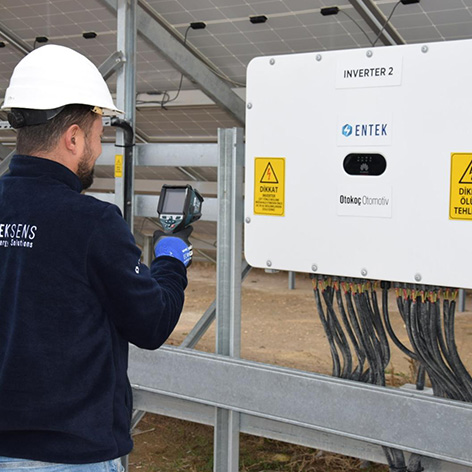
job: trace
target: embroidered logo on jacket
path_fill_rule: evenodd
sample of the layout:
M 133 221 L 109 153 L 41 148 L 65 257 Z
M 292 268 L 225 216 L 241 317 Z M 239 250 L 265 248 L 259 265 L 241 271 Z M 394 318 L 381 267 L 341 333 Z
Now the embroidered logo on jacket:
M 38 229 L 36 225 L 32 225 L 23 223 L 0 223 L 0 247 L 18 247 L 33 248 L 33 241 L 36 237 L 36 233 Z

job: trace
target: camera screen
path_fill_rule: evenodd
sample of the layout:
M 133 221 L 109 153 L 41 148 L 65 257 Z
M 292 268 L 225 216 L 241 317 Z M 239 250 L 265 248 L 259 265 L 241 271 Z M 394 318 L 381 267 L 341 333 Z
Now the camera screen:
M 162 213 L 167 214 L 182 214 L 186 197 L 186 189 L 167 189 L 165 194 L 165 198 L 162 209 Z

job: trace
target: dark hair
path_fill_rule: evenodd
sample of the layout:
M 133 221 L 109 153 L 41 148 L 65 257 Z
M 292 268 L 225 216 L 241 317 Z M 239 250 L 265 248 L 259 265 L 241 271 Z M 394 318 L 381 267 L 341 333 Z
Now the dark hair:
M 68 105 L 56 116 L 45 123 L 37 125 L 27 126 L 17 129 L 17 135 L 16 150 L 18 154 L 34 155 L 39 152 L 50 152 L 57 145 L 60 138 L 67 129 L 74 124 L 77 124 L 87 135 L 98 115 L 91 111 L 91 107 L 87 105 L 74 104 Z

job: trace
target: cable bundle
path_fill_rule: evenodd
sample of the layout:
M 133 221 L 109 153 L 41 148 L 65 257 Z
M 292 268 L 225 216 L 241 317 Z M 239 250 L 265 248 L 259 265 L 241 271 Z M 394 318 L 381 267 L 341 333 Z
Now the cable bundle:
M 319 315 L 329 343 L 333 360 L 333 376 L 380 385 L 385 385 L 385 369 L 390 359 L 390 351 L 386 334 L 382 322 L 376 293 L 370 282 L 349 280 L 313 278 L 314 293 Z M 357 361 L 354 367 L 351 345 Z M 337 315 L 334 305 L 335 296 L 339 315 Z M 323 300 L 326 307 L 326 311 L 323 306 Z
M 456 346 L 454 328 L 457 290 L 420 287 L 406 285 L 402 286 L 397 284 L 395 288 L 399 311 L 404 321 L 409 339 L 413 352 L 400 343 L 392 329 L 389 321 L 388 308 L 384 308 L 384 317 L 387 329 L 395 344 L 412 358 L 418 360 L 422 369 L 426 371 L 430 380 L 435 395 L 440 397 L 472 402 L 472 379 L 461 360 Z M 387 297 L 387 288 L 384 288 L 383 298 Z M 441 295 L 443 298 L 441 314 Z
M 329 343 L 333 364 L 332 376 L 385 386 L 385 370 L 390 360 L 390 352 L 389 343 L 379 307 L 376 289 L 380 287 L 380 283 L 373 283 L 365 280 L 326 278 L 319 276 L 312 276 L 313 288 L 318 312 Z M 402 451 L 395 449 L 383 447 L 391 472 L 422 472 L 421 457 L 415 454 L 411 455 L 407 468 L 404 456 Z M 383 291 L 382 305 L 385 323 L 389 334 L 395 336 L 394 344 L 401 345 L 402 350 L 414 358 L 418 357 L 401 343 L 395 335 L 391 326 L 388 313 L 388 286 L 382 283 Z M 337 313 L 334 304 L 334 298 L 336 297 Z M 407 307 L 412 308 L 413 302 Z M 357 361 L 353 362 L 354 355 Z

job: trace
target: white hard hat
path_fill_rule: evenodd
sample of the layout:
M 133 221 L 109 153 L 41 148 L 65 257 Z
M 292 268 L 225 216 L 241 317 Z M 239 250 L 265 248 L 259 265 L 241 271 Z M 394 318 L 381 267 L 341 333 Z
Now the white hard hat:
M 124 113 L 115 106 L 107 85 L 98 69 L 89 59 L 77 52 L 67 47 L 52 44 L 43 46 L 34 50 L 22 59 L 15 68 L 11 77 L 9 86 L 6 91 L 2 109 L 12 109 L 49 110 L 72 104 L 79 104 L 88 105 L 102 109 L 104 114 L 111 115 Z

